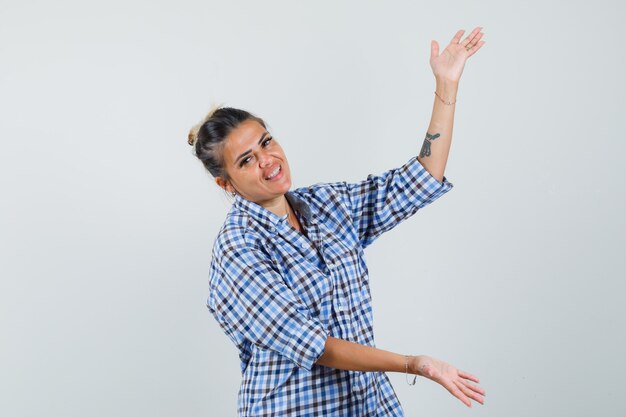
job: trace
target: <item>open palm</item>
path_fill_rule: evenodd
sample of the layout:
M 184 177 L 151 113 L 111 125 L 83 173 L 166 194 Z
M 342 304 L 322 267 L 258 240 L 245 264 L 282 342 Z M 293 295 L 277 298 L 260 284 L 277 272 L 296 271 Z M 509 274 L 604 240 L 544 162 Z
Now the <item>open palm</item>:
M 485 42 L 480 40 L 484 34 L 481 31 L 482 27 L 477 27 L 461 42 L 461 37 L 465 31 L 460 29 L 440 55 L 439 50 L 439 44 L 436 40 L 431 41 L 431 51 L 430 64 L 436 78 L 449 81 L 458 82 L 462 74 L 466 60 L 480 49 Z
M 453 366 L 441 360 L 425 355 L 414 356 L 411 365 L 411 372 L 418 375 L 428 378 L 441 385 L 466 405 L 471 408 L 471 399 L 482 404 L 484 403 L 485 390 L 479 386 L 471 383 L 468 381 L 479 382 L 478 377 L 463 371 L 459 370 Z

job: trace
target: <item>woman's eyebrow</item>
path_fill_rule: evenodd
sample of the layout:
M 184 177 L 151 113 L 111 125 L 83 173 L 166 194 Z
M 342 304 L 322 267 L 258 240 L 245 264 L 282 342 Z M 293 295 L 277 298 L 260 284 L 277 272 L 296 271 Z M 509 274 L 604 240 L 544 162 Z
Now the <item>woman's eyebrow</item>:
M 240 156 L 235 159 L 234 164 L 236 164 L 238 160 L 245 156 L 251 152 L 251 150 L 249 149 L 240 155 Z M 269 132 L 265 131 L 259 140 L 258 142 L 259 146 L 263 140 L 265 137 L 265 136 L 269 134 Z

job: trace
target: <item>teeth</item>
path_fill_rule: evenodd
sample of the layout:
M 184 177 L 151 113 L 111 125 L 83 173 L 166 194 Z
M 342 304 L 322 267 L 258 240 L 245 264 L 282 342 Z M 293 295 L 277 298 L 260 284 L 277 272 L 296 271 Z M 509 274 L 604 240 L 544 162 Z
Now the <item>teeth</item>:
M 265 179 L 270 179 L 274 177 L 276 175 L 277 175 L 280 170 L 280 166 L 279 166 Z

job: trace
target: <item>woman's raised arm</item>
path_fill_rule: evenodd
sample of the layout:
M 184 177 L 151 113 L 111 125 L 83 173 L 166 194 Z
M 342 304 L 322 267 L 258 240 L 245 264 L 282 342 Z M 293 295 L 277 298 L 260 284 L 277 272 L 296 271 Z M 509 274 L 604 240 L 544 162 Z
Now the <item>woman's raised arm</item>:
M 443 180 L 445 168 L 447 162 L 452 136 L 456 97 L 458 89 L 459 82 L 466 60 L 476 52 L 486 41 L 480 41 L 482 36 L 481 27 L 477 27 L 464 41 L 460 41 L 464 30 L 459 30 L 455 35 L 450 43 L 440 55 L 437 41 L 431 41 L 431 51 L 430 64 L 436 80 L 434 103 L 431 119 L 418 159 L 427 171 L 440 182 Z

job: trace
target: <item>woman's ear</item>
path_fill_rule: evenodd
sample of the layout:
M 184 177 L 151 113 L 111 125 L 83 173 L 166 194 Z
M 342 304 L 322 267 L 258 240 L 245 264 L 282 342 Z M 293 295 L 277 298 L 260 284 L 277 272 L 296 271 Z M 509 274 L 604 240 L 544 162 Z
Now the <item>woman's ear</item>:
M 224 180 L 223 178 L 218 176 L 218 177 L 215 178 L 215 181 L 218 186 L 223 189 L 229 193 L 233 193 L 233 189 L 229 182 Z

